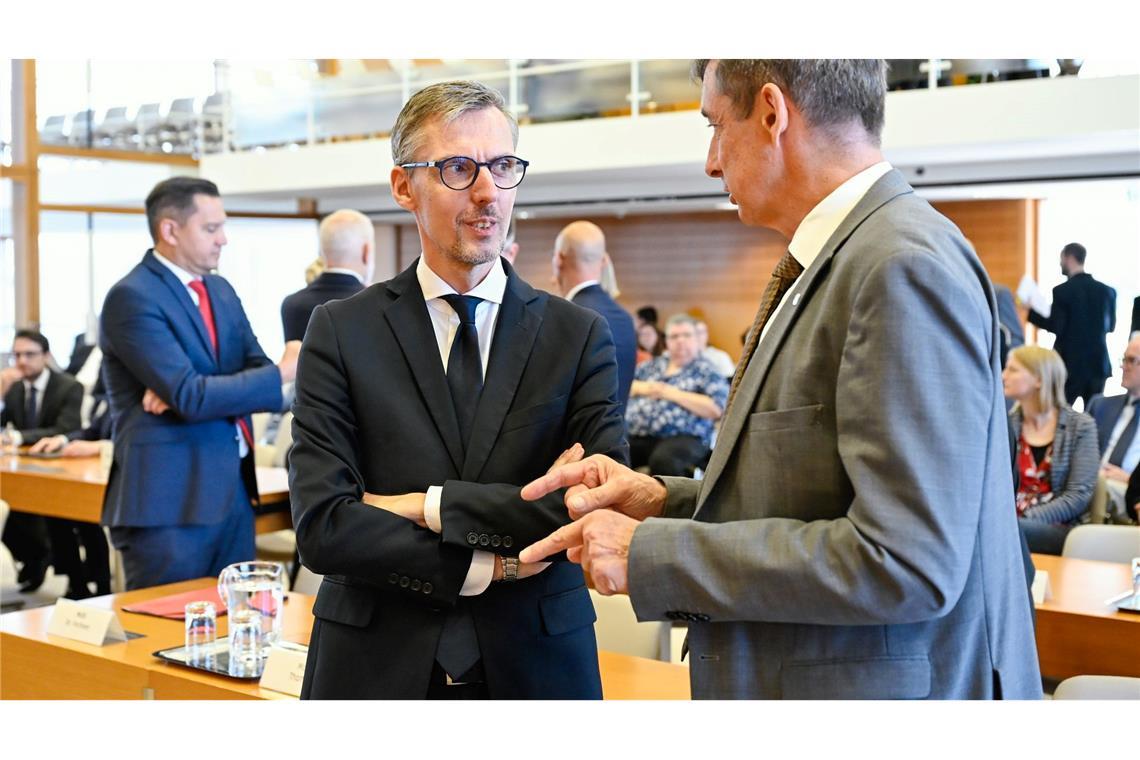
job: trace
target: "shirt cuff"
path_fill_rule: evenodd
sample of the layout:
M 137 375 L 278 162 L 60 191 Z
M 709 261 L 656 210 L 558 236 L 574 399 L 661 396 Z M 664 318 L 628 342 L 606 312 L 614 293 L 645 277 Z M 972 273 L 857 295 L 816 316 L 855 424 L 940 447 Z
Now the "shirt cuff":
M 428 528 L 438 534 L 442 533 L 441 515 L 440 514 L 442 495 L 442 486 L 429 486 L 426 491 L 424 507 L 424 517 Z
M 483 593 L 491 584 L 494 571 L 494 553 L 476 550 L 473 554 L 470 567 L 463 585 L 459 592 L 459 596 L 474 596 Z

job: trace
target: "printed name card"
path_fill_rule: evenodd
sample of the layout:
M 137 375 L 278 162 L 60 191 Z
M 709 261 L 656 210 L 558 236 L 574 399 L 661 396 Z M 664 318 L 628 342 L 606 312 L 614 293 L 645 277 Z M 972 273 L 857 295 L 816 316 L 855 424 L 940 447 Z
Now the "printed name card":
M 283 642 L 272 647 L 259 683 L 261 687 L 298 697 L 300 696 L 307 656 L 308 648 L 291 642 Z
M 1037 570 L 1035 576 L 1032 586 L 1032 596 L 1034 604 L 1043 604 L 1051 595 L 1048 572 L 1043 570 Z
M 54 608 L 48 629 L 48 634 L 62 637 L 97 646 L 112 642 L 127 641 L 127 636 L 114 610 L 99 608 L 60 597 Z

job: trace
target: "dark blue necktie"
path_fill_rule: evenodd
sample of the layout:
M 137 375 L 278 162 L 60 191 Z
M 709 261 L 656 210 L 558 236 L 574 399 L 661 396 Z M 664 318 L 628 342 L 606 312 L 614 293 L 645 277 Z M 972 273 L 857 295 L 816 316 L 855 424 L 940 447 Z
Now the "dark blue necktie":
M 451 294 L 442 297 L 459 316 L 460 324 L 450 349 L 446 376 L 458 422 L 463 445 L 466 450 L 483 384 L 483 375 L 478 333 L 475 321 L 476 307 L 483 300 L 477 297 Z
M 460 324 L 449 353 L 446 376 L 460 430 L 463 447 L 466 452 L 483 383 L 482 364 L 475 318 L 476 307 L 483 299 L 451 293 L 442 297 L 459 316 Z M 479 659 L 480 653 L 473 620 L 461 597 L 456 606 L 446 617 L 438 646 L 436 659 L 447 674 L 455 681 L 460 681 Z
M 28 428 L 35 428 L 37 417 L 37 390 L 35 386 L 28 384 L 28 393 L 26 398 L 25 417 L 25 426 Z

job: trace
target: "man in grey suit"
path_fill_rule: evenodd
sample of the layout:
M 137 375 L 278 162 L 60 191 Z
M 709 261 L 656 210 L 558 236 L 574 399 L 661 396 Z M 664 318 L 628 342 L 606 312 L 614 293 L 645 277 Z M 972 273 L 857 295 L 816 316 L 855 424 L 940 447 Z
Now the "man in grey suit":
M 1013 503 L 1007 432 L 999 372 L 998 307 L 984 268 L 957 228 L 922 201 L 882 157 L 879 147 L 885 100 L 885 64 L 867 60 L 698 61 L 693 70 L 703 81 L 702 110 L 713 130 L 705 172 L 722 179 L 745 224 L 773 228 L 790 239 L 789 252 L 777 263 L 739 366 L 716 445 L 703 481 L 639 475 L 598 455 L 561 467 L 523 488 L 524 499 L 567 485 L 566 503 L 575 521 L 521 553 L 527 563 L 563 549 L 588 570 L 601 593 L 628 593 L 639 620 L 687 620 L 693 696 L 700 698 L 1039 698 L 1041 685 Z

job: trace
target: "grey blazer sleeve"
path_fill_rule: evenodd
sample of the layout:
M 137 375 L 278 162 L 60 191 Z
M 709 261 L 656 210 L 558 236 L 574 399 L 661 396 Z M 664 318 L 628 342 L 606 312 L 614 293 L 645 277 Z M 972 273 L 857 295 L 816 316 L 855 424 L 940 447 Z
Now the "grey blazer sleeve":
M 942 617 L 955 607 L 968 577 L 988 475 L 990 425 L 997 398 L 991 355 L 997 332 L 985 301 L 971 289 L 985 287 L 948 271 L 944 262 L 924 251 L 904 251 L 883 258 L 856 285 L 837 377 L 818 378 L 819 403 L 835 406 L 836 440 L 822 441 L 812 456 L 837 457 L 850 487 L 836 488 L 833 503 L 819 504 L 812 512 L 835 515 L 828 519 L 761 518 L 712 523 L 665 519 L 649 519 L 635 531 L 629 554 L 630 596 L 639 619 L 664 619 L 668 610 L 697 610 L 718 621 L 759 621 L 848 625 L 914 623 Z M 725 500 L 723 511 L 744 515 L 779 512 L 779 484 L 748 482 L 746 461 L 737 470 L 745 476 L 719 482 L 709 496 L 710 502 Z M 932 442 L 946 436 L 956 442 L 931 461 Z M 937 358 L 936 367 L 917 366 L 909 351 Z M 794 329 L 782 350 L 796 351 Z
M 1026 510 L 1022 517 L 1038 523 L 1065 524 L 1076 522 L 1087 512 L 1095 489 L 1099 466 L 1099 459 L 1096 424 L 1089 415 L 1065 409 L 1061 413 L 1067 418 L 1063 436 L 1057 441 L 1054 449 L 1052 486 L 1054 495 L 1052 500 Z

